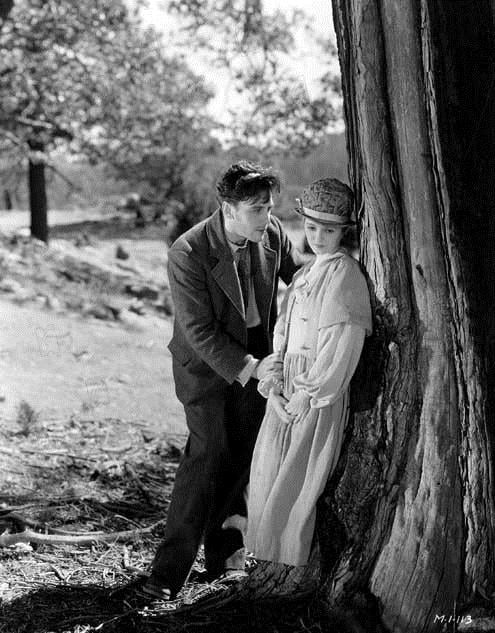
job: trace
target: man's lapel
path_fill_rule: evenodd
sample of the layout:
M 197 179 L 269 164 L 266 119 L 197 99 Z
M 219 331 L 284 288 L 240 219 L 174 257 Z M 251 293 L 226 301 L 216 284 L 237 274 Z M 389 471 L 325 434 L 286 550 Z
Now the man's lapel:
M 220 209 L 217 209 L 212 215 L 207 223 L 206 228 L 208 237 L 210 244 L 210 252 L 212 256 L 212 267 L 211 271 L 213 276 L 220 287 L 244 319 L 246 318 L 244 308 L 241 290 L 237 275 L 232 253 L 226 239 L 223 225 L 223 221 Z
M 266 234 L 260 243 L 251 243 L 251 258 L 252 274 L 257 305 L 264 329 L 268 330 L 269 317 L 271 308 L 271 304 L 276 276 L 276 252 L 270 248 Z

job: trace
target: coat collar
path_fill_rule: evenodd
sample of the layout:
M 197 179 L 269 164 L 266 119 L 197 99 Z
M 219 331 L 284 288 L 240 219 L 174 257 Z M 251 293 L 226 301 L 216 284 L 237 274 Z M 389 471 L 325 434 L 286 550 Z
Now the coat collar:
M 210 217 L 207 221 L 206 226 L 206 231 L 210 246 L 210 254 L 214 257 L 220 260 L 225 259 L 233 259 L 232 252 L 228 243 L 225 233 L 223 215 L 221 210 L 219 207 Z
M 211 269 L 212 274 L 218 284 L 243 318 L 245 320 L 245 313 L 240 285 L 236 271 L 232 252 L 225 236 L 223 217 L 221 210 L 217 209 L 208 220 L 206 224 L 206 231 L 209 242 L 212 268 Z

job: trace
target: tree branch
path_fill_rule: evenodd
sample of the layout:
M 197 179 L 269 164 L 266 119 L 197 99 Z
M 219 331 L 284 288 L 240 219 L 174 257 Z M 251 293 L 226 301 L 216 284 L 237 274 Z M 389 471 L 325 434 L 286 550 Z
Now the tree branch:
M 61 172 L 51 163 L 47 163 L 47 167 L 54 173 L 58 176 L 69 186 L 72 191 L 82 192 L 83 188 L 72 181 L 65 175 Z
M 6 138 L 16 145 L 21 146 L 21 148 L 24 144 L 24 141 L 10 131 L 3 129 L 0 128 L 0 133 Z
M 21 116 L 15 118 L 15 121 L 21 125 L 24 125 L 38 131 L 43 130 L 49 131 L 51 135 L 72 140 L 74 135 L 71 131 L 61 127 L 49 122 L 33 119 L 26 117 Z
M 59 545 L 63 544 L 82 545 L 88 545 L 99 542 L 112 542 L 130 541 L 145 534 L 149 534 L 158 526 L 165 522 L 164 518 L 149 527 L 110 533 L 95 532 L 83 535 L 47 534 L 41 534 L 28 529 L 18 533 L 11 534 L 6 532 L 0 535 L 0 547 L 6 547 L 21 543 L 35 543 L 49 545 Z

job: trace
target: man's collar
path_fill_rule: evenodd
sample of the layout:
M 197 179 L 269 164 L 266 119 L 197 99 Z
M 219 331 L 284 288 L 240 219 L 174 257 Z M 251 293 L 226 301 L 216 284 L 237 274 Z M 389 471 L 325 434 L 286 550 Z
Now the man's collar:
M 235 238 L 232 234 L 225 229 L 225 235 L 231 249 L 235 251 L 245 248 L 248 245 L 248 241 L 246 237 L 241 243 L 236 235 Z
M 227 258 L 232 257 L 232 250 L 227 239 L 225 234 L 223 214 L 220 208 L 217 208 L 207 222 L 206 227 L 208 237 L 212 250 L 212 254 L 220 259 L 227 257 Z

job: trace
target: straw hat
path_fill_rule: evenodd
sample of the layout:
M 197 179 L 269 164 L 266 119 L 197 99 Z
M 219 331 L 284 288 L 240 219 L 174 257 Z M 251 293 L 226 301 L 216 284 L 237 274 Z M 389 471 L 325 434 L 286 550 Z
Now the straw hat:
M 353 200 L 353 194 L 351 189 L 346 185 L 337 179 L 331 178 L 324 178 L 316 181 L 303 190 L 302 199 L 296 199 L 297 205 L 295 211 L 305 217 L 320 223 L 343 227 L 355 225 L 357 223 L 351 219 Z

